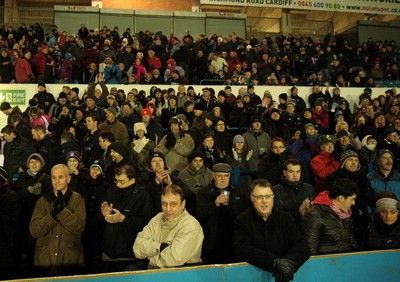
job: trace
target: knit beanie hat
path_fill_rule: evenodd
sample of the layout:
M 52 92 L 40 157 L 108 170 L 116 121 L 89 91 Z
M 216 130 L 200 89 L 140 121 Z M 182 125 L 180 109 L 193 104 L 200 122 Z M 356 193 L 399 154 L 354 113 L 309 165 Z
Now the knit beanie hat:
M 34 153 L 30 155 L 27 160 L 27 167 L 29 167 L 29 163 L 31 159 L 37 160 L 41 162 L 41 166 L 44 167 L 45 165 L 45 161 L 41 155 L 37 153 Z
M 357 153 L 355 151 L 351 150 L 348 150 L 344 152 L 340 155 L 340 159 L 341 167 L 344 167 L 346 161 L 351 157 L 356 157 L 357 159 L 359 158 Z
M 143 110 L 142 108 L 141 115 L 141 116 L 148 115 L 149 115 L 151 119 L 152 115 L 152 112 L 150 108 L 144 108 Z
M 96 160 L 91 164 L 90 168 L 95 167 L 99 168 L 102 175 L 104 176 L 103 165 L 104 165 L 102 160 L 98 159 L 100 160 Z
M 198 150 L 194 151 L 193 151 L 189 157 L 189 162 L 190 164 L 193 160 L 194 159 L 198 157 L 202 158 L 204 162 L 205 158 L 205 155 L 200 151 L 196 151 Z
M 77 159 L 80 163 L 82 161 L 80 153 L 76 151 L 71 151 L 67 154 L 66 161 L 68 161 L 68 159 L 73 158 Z
M 393 127 L 389 127 L 384 130 L 384 135 L 383 135 L 385 139 L 388 135 L 389 135 L 393 133 L 398 133 L 397 129 Z
M 164 166 L 166 166 L 166 162 L 165 157 L 162 153 L 153 153 L 152 158 L 151 156 L 150 162 L 151 164 L 151 160 L 156 157 L 157 157 L 161 158 L 164 162 Z
M 234 145 L 239 142 L 241 142 L 245 143 L 245 140 L 243 136 L 241 135 L 236 135 L 235 137 L 234 135 L 233 141 L 233 145 Z
M 114 142 L 109 146 L 110 150 L 113 150 L 118 153 L 125 158 L 129 156 L 129 150 L 128 146 L 123 143 L 124 142 L 117 141 L 115 142 Z
M 147 129 L 145 123 L 141 122 L 136 122 L 134 125 L 133 131 L 134 129 L 134 135 L 136 135 L 138 130 L 143 130 L 146 135 L 147 133 Z
M 376 201 L 376 212 L 379 213 L 384 209 L 400 210 L 400 204 L 396 199 L 388 198 L 382 198 Z

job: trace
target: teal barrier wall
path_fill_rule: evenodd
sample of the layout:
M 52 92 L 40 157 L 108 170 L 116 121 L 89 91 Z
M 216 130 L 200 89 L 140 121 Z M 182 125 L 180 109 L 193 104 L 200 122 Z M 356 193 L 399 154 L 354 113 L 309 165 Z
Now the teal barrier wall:
M 360 281 L 365 282 L 400 282 L 400 251 L 395 250 L 393 251 L 382 251 L 354 253 L 335 255 L 312 257 L 305 263 L 295 275 L 294 281 L 321 282 L 356 282 Z M 157 270 L 118 273 L 80 276 L 66 277 L 59 277 L 36 279 L 34 281 L 70 281 L 111 282 L 126 282 L 130 281 L 139 282 L 210 282 L 256 282 L 260 281 L 267 282 L 275 280 L 270 273 L 253 266 L 246 263 L 237 263 L 239 264 L 203 266 Z

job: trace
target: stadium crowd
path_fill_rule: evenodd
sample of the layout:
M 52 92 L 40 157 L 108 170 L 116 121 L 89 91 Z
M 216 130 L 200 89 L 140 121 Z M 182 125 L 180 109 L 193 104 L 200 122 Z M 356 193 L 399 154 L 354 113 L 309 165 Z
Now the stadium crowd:
M 7 117 L 7 125 L 2 128 L 4 164 L 0 169 L 0 223 L 3 228 L 0 239 L 0 278 L 13 278 L 108 272 L 190 265 L 247 261 L 274 274 L 278 281 L 290 281 L 298 268 L 308 259 L 309 255 L 396 248 L 400 248 L 400 223 L 398 219 L 400 190 L 399 157 L 400 99 L 393 89 L 389 89 L 374 99 L 370 98 L 375 79 L 398 79 L 397 50 L 394 42 L 368 42 L 351 47 L 343 37 L 334 38 L 327 35 L 323 41 L 280 35 L 273 41 L 267 36 L 259 43 L 254 37 L 243 41 L 233 33 L 226 37 L 200 35 L 195 41 L 188 32 L 182 39 L 146 32 L 131 35 L 129 29 L 119 36 L 118 29 L 88 30 L 83 24 L 76 35 L 69 35 L 54 28 L 45 36 L 39 24 L 29 29 L 22 25 L 17 31 L 10 27 L 2 29 L 1 83 L 38 83 L 38 89 L 25 112 L 7 102 L 1 104 L 0 109 Z M 133 88 L 127 93 L 111 84 L 178 84 L 177 89 L 152 87 L 149 93 Z M 356 110 L 350 109 L 349 104 L 340 94 L 341 87 L 362 87 Z M 292 85 L 289 95 L 283 92 L 275 102 L 270 92 L 256 93 L 257 85 Z M 208 85 L 197 95 L 189 85 L 205 79 L 220 80 L 227 86 L 217 93 Z M 46 83 L 60 83 L 64 85 L 57 97 L 47 91 Z M 312 91 L 305 100 L 298 96 L 298 85 L 312 85 Z M 87 91 L 83 94 L 73 83 L 88 83 Z M 233 93 L 231 85 L 243 84 L 238 93 Z

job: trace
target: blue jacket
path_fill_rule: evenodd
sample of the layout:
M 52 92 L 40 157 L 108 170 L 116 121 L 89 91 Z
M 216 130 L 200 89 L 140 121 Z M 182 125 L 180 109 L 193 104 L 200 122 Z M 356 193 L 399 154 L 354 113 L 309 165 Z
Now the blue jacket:
M 372 186 L 375 190 L 377 192 L 383 191 L 386 190 L 395 193 L 398 198 L 400 197 L 400 175 L 397 171 L 393 170 L 392 171 L 388 178 L 389 179 L 384 179 L 382 175 L 379 172 L 379 168 L 378 168 L 367 174 Z

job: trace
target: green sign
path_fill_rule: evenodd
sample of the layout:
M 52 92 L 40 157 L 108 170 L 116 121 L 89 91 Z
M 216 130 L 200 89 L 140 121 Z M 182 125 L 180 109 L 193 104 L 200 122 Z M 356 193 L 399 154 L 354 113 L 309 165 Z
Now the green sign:
M 9 102 L 10 104 L 19 105 L 25 105 L 26 95 L 25 90 L 0 90 L 0 101 L 3 102 Z

